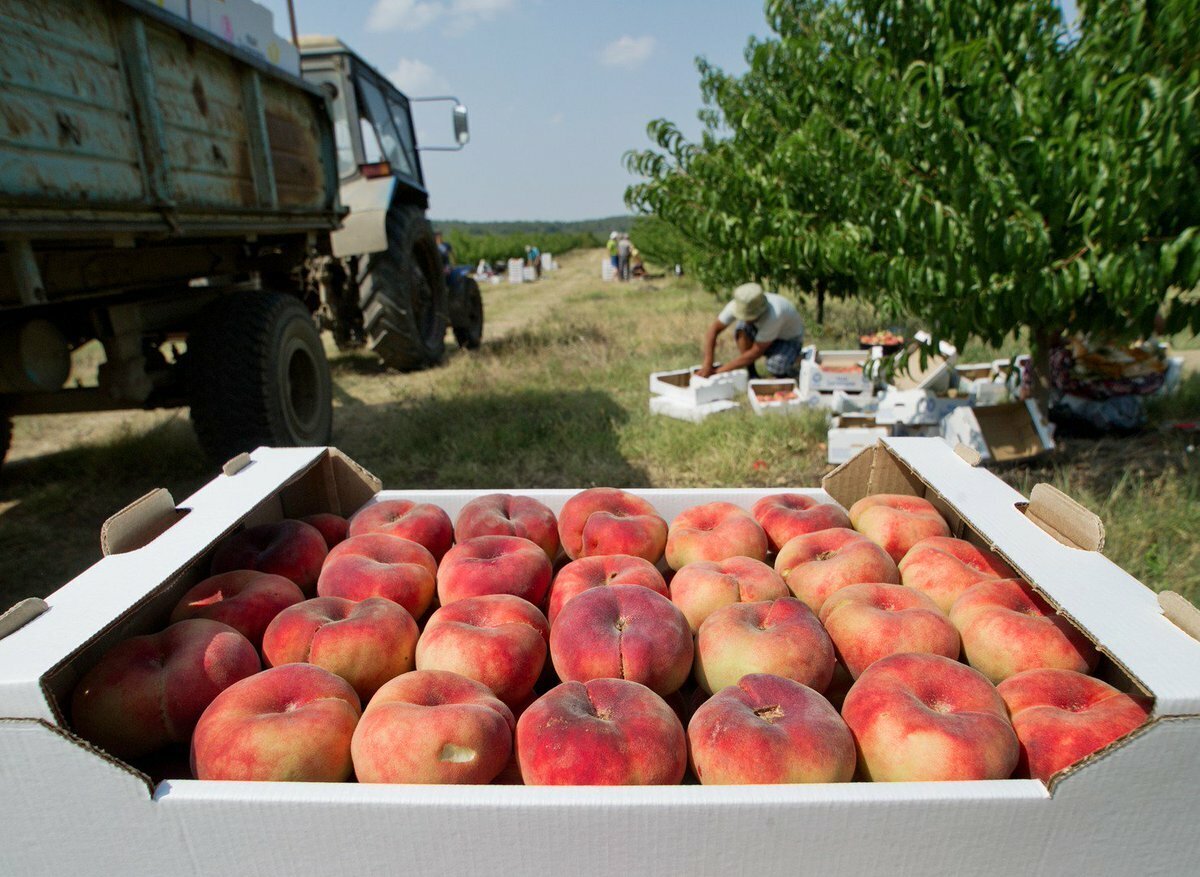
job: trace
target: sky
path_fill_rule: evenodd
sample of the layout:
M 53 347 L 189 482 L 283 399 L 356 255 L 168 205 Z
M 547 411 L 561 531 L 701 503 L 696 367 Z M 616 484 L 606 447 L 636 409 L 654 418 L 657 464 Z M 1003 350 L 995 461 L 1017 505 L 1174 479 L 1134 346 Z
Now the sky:
M 645 124 L 659 116 L 676 122 L 690 137 L 699 133 L 699 76 L 693 60 L 699 55 L 733 74 L 746 70 L 743 54 L 749 36 L 767 36 L 761 0 L 293 0 L 300 33 L 336 35 L 411 97 L 452 94 L 468 105 L 472 142 L 461 152 L 423 152 L 422 157 L 432 218 L 471 220 L 578 220 L 627 213 L 622 193 L 635 179 L 623 168 L 622 154 L 649 146 Z M 416 107 L 418 141 L 429 146 L 452 143 L 450 104 L 427 104 Z M 259 0 L 275 13 L 275 31 L 288 36 L 287 0 Z M 1069 19 L 1074 17 L 1074 0 L 1062 0 Z

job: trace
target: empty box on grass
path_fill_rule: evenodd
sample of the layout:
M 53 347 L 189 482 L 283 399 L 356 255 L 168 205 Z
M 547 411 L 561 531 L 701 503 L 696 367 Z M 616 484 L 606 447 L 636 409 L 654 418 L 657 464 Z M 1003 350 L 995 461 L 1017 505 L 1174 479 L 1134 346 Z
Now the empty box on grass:
M 952 446 L 966 445 L 976 452 L 982 460 L 1006 462 L 1033 458 L 1054 448 L 1053 428 L 1034 400 L 956 408 L 941 419 L 939 430 L 943 439 Z
M 1195 873 L 1200 860 L 1194 813 L 1200 771 L 1200 644 L 1177 625 L 1198 624 L 1190 605 L 1151 592 L 1100 554 L 1102 524 L 1052 489 L 1036 488 L 1028 499 L 984 469 L 973 467 L 939 440 L 889 438 L 866 449 L 805 494 L 847 506 L 867 494 L 898 493 L 926 496 L 947 518 L 955 535 L 992 547 L 1102 649 L 1102 677 L 1155 697 L 1149 723 L 1045 783 L 1035 780 L 832 785 L 619 787 L 417 786 L 167 780 L 159 783 L 74 736 L 61 706 L 75 682 L 111 643 L 159 627 L 180 595 L 204 573 L 214 545 L 242 525 L 325 511 L 349 514 L 366 502 L 403 498 L 440 505 L 453 519 L 470 499 L 488 491 L 378 491 L 379 483 L 343 455 L 328 449 L 258 450 L 244 465 L 213 481 L 177 506 L 165 492 L 153 492 L 105 525 L 105 558 L 45 600 L 24 604 L 0 623 L 0 874 L 364 874 L 397 867 L 425 875 L 470 873 L 541 874 L 751 873 L 759 877 L 800 873 L 962 875 Z M 669 520 L 689 506 L 720 500 L 748 508 L 775 489 L 634 490 Z M 512 491 L 534 497 L 558 511 L 574 489 Z
M 756 414 L 761 416 L 769 414 L 788 415 L 814 407 L 817 402 L 799 395 L 796 380 L 786 379 L 752 379 L 748 381 L 747 394 L 752 409 Z
M 749 379 L 747 371 L 741 369 L 702 377 L 697 374 L 700 366 L 696 365 L 689 368 L 651 373 L 649 379 L 650 394 L 669 397 L 694 404 L 700 404 L 722 400 L 731 400 L 746 391 Z

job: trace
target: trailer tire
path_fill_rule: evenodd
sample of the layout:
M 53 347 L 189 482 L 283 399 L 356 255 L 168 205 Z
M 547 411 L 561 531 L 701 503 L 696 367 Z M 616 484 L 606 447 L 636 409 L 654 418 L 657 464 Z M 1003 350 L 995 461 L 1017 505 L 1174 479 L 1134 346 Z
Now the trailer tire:
M 455 338 L 461 349 L 477 350 L 481 344 L 484 321 L 483 306 L 480 288 L 474 278 L 463 276 L 452 298 L 451 321 Z
M 418 207 L 408 205 L 394 209 L 388 218 L 389 249 L 361 260 L 366 267 L 359 280 L 359 293 L 365 334 L 371 348 L 387 366 L 404 371 L 418 370 L 439 363 L 444 353 L 447 322 L 447 296 L 440 257 L 430 224 Z
M 332 432 L 332 384 L 329 367 L 313 317 L 298 299 L 276 291 L 228 295 L 208 306 L 189 335 L 186 368 L 192 421 L 203 450 L 218 463 L 260 446 L 310 446 L 329 445 Z

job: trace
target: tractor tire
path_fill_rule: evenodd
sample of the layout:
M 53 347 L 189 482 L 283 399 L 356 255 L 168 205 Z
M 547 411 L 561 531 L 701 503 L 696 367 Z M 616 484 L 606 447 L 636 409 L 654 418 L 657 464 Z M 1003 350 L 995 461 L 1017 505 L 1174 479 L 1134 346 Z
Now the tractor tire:
M 300 301 L 289 295 L 272 291 L 229 295 L 208 306 L 188 336 L 186 371 L 192 422 L 203 450 L 218 463 L 259 446 L 317 446 L 330 444 L 332 429 L 332 385 L 329 367 L 313 317 Z
M 430 223 L 415 205 L 393 209 L 388 219 L 389 249 L 361 260 L 365 267 L 359 279 L 359 293 L 364 332 L 370 348 L 390 367 L 403 371 L 412 371 L 438 364 L 444 355 L 447 320 L 447 296 L 441 262 Z
M 463 277 L 451 298 L 451 322 L 455 338 L 460 348 L 471 350 L 478 349 L 481 344 L 484 321 L 483 306 L 481 292 L 476 280 L 470 277 Z

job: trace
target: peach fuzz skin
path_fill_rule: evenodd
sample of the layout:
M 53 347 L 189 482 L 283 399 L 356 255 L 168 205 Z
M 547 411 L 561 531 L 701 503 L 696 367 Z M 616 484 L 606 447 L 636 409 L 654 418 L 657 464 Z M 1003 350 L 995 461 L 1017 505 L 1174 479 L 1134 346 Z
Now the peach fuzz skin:
M 310 664 L 295 663 L 269 669 L 234 684 L 218 695 L 201 716 L 191 742 L 191 762 L 195 778 L 206 780 L 343 782 L 351 776 L 350 742 L 360 716 L 360 701 L 349 683 L 334 674 Z
M 547 603 L 547 618 L 552 626 L 563 607 L 570 599 L 591 588 L 615 585 L 632 585 L 646 587 L 664 596 L 669 596 L 669 591 L 663 576 L 655 566 L 645 559 L 628 555 L 602 555 L 574 560 L 562 567 L 555 576 L 550 587 Z
M 250 528 L 234 534 L 219 545 L 212 556 L 211 573 L 216 574 L 238 570 L 255 570 L 285 577 L 292 581 L 309 597 L 313 594 L 318 576 L 329 550 L 325 538 L 317 528 L 298 520 L 289 519 Z
M 231 684 L 260 671 L 259 656 L 250 642 L 233 628 L 211 619 L 190 619 L 174 623 L 161 632 L 129 638 L 115 645 L 85 674 L 73 692 L 71 707 L 72 725 L 79 735 L 119 758 L 129 759 L 145 755 L 169 744 L 188 742 L 199 717 L 214 698 Z
M 512 712 L 483 684 L 448 671 L 418 670 L 395 678 L 380 689 L 369 703 L 354 734 L 351 747 L 356 777 L 360 783 L 455 784 L 487 784 L 496 778 L 510 761 L 515 723 Z
M 1006 704 L 1020 744 L 1020 758 L 1016 775 L 1048 781 L 1050 777 L 1141 726 L 1147 720 L 1152 704 L 1151 698 L 1126 694 L 1100 680 L 1070 670 L 1052 669 L 1034 669 L 1017 674 L 1001 682 L 997 689 Z
M 263 639 L 263 656 L 268 667 L 291 663 L 309 663 L 327 670 L 349 682 L 364 704 L 379 687 L 396 676 L 413 669 L 415 649 L 420 632 L 414 618 L 398 603 L 376 596 L 359 602 L 337 597 L 317 597 L 284 609 L 268 626 Z
M 1015 572 L 995 554 L 963 540 L 947 537 L 931 537 L 915 544 L 898 564 L 902 584 L 928 595 L 943 612 L 948 612 L 956 599 L 976 582 L 988 579 L 1015 578 Z
M 776 557 L 774 566 L 793 595 L 817 612 L 832 593 L 845 586 L 864 582 L 881 583 L 899 583 L 899 573 L 894 562 L 883 549 L 859 533 L 846 529 L 828 529 L 796 537 L 789 541 Z
M 320 596 L 338 597 L 358 601 L 373 597 L 383 597 L 401 605 L 415 618 L 421 618 L 434 598 L 437 563 L 432 554 L 423 546 L 413 541 L 381 533 L 370 533 L 362 536 L 352 536 L 331 550 L 318 582 L 317 591 Z
M 884 549 L 897 564 L 914 544 L 934 536 L 948 537 L 950 533 L 948 524 L 929 501 L 919 497 L 899 494 L 876 494 L 859 500 L 850 507 L 849 516 L 852 526 Z
M 904 652 L 937 654 L 955 660 L 959 657 L 961 646 L 957 630 L 931 599 L 918 591 L 899 585 L 863 583 L 842 588 L 825 601 L 819 616 L 834 644 L 839 658 L 856 680 L 869 665 L 886 656 Z
M 706 618 L 718 609 L 734 603 L 767 601 L 790 596 L 790 592 L 780 576 L 768 564 L 746 557 L 735 557 L 716 562 L 700 561 L 686 565 L 675 574 L 670 585 L 670 598 L 686 617 L 694 635 Z
M 853 778 L 856 764 L 855 744 L 848 727 L 828 701 L 816 691 L 790 679 L 764 674 L 749 674 L 734 685 L 720 690 L 698 708 L 687 726 L 691 764 L 698 779 L 704 785 L 848 782 Z
M 751 513 L 767 535 L 769 551 L 777 553 L 791 538 L 820 530 L 851 527 L 848 515 L 840 506 L 829 503 L 823 503 L 802 494 L 784 493 L 760 498 L 752 508 Z
M 996 684 L 1024 670 L 1049 667 L 1086 673 L 1094 669 L 1100 657 L 1088 638 L 1053 609 L 1045 600 L 1021 580 L 985 580 L 974 585 L 955 602 L 949 614 L 951 622 L 958 628 L 967 662 Z
M 662 556 L 667 542 L 668 526 L 649 502 L 624 491 L 612 488 L 593 488 L 574 495 L 566 501 L 558 516 L 559 535 L 562 548 L 571 560 L 589 556 L 623 554 L 641 557 L 654 565 Z
M 361 509 L 350 518 L 348 532 L 349 538 L 371 533 L 381 533 L 410 540 L 423 545 L 439 563 L 453 543 L 454 533 L 453 524 L 444 510 L 429 503 L 416 503 L 406 500 L 384 500 Z
M 969 667 L 940 655 L 898 654 L 881 659 L 868 667 L 846 695 L 841 714 L 856 739 L 862 778 L 876 781 L 932 781 L 1006 779 L 1011 775 L 1018 761 L 1018 742 L 999 694 L 983 675 Z
M 331 549 L 347 538 L 349 523 L 347 519 L 339 515 L 331 513 L 319 513 L 299 519 L 303 522 L 315 527 L 322 535 L 326 542 L 327 547 Z
M 516 536 L 528 539 L 540 547 L 551 561 L 558 555 L 559 541 L 556 517 L 552 511 L 540 501 L 527 497 L 498 493 L 479 497 L 467 503 L 460 512 L 454 526 L 455 540 L 461 543 L 480 535 L 501 535 Z
M 725 687 L 736 684 L 744 675 L 765 673 L 789 678 L 822 693 L 828 686 L 834 672 L 835 654 L 831 640 L 812 611 L 800 601 L 789 597 L 771 601 L 731 604 L 711 614 L 700 627 L 696 638 L 695 679 L 705 691 L 714 694 Z
M 734 504 L 726 502 L 714 502 L 690 508 L 679 514 L 670 525 L 665 552 L 667 563 L 673 569 L 678 570 L 690 563 L 701 561 L 720 561 L 731 557 L 742 556 L 764 561 L 767 550 L 767 537 L 762 528 L 749 513 Z
M 479 536 L 454 546 L 445 556 L 437 570 L 437 592 L 440 603 L 444 606 L 466 598 L 505 593 L 522 598 L 537 606 L 541 605 L 549 587 L 553 572 L 552 564 L 541 549 L 530 540 L 514 536 Z
M 616 678 L 639 682 L 661 696 L 679 689 L 687 679 L 692 667 L 694 651 L 693 640 L 684 615 L 665 597 L 647 588 L 631 585 L 616 585 L 587 590 L 566 604 L 550 631 L 550 651 L 554 668 L 561 680 L 568 681 L 586 681 L 599 678 Z
M 463 599 L 437 609 L 428 620 L 416 649 L 416 665 L 419 670 L 434 669 L 454 672 L 487 685 L 499 699 L 513 707 L 528 698 L 543 669 L 548 650 L 549 626 L 541 612 L 526 600 L 508 594 L 500 594 Z
M 189 618 L 207 618 L 229 625 L 246 637 L 256 649 L 261 649 L 263 634 L 272 619 L 281 611 L 304 600 L 304 595 L 299 587 L 289 579 L 276 575 L 248 570 L 240 570 L 211 576 L 188 590 L 176 605 L 170 617 L 171 624 Z
M 517 723 L 516 742 L 521 774 L 526 785 L 628 785 L 679 784 L 687 768 L 686 738 L 680 720 L 663 699 L 642 685 L 627 680 L 600 678 L 586 682 L 570 681 L 560 684 L 530 706 Z

